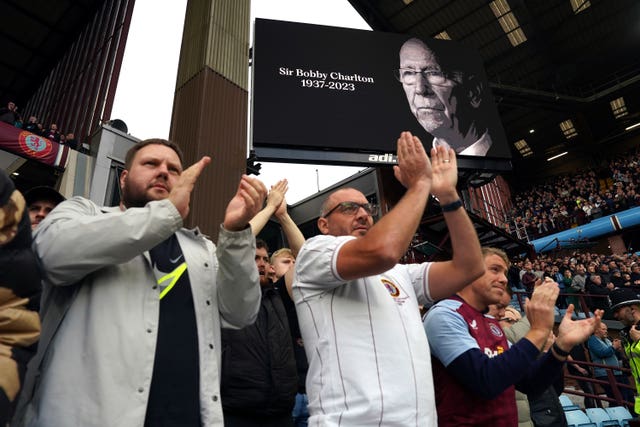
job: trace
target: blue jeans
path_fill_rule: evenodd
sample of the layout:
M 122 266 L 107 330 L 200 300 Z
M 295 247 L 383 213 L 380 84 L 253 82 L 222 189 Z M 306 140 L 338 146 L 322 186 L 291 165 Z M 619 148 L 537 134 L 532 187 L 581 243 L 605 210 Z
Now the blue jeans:
M 299 393 L 296 395 L 295 404 L 292 413 L 294 424 L 295 427 L 307 427 L 307 424 L 309 416 L 308 407 L 308 398 L 306 394 Z

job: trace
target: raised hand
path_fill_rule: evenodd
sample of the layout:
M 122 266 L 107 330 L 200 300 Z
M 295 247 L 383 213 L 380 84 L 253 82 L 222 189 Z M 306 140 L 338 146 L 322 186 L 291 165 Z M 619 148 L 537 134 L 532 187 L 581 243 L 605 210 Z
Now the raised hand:
M 526 316 L 529 321 L 531 326 L 531 330 L 539 330 L 543 333 L 545 342 L 549 332 L 554 327 L 555 311 L 555 305 L 559 292 L 559 288 L 555 282 L 547 277 L 542 284 L 535 288 L 530 299 L 527 299 L 525 307 Z
M 623 351 L 623 346 L 622 348 L 621 340 L 618 338 L 616 338 L 612 340 L 612 346 L 615 350 L 619 351 Z
M 183 171 L 169 194 L 168 199 L 172 202 L 179 212 L 182 218 L 184 219 L 188 216 L 190 207 L 190 197 L 195 184 L 203 169 L 211 162 L 211 158 L 207 156 L 203 156 L 200 160 Z
M 458 178 L 457 159 L 454 149 L 439 146 L 431 149 L 432 180 L 431 193 L 438 198 L 441 204 L 446 204 L 454 201 L 458 199 L 456 188 Z
M 574 308 L 573 304 L 570 304 L 559 326 L 556 342 L 560 350 L 569 351 L 576 345 L 587 340 L 589 337 L 599 325 L 603 314 L 603 310 L 595 310 L 593 317 L 576 321 L 572 319 Z
M 518 310 L 511 306 L 507 306 L 506 308 L 505 306 L 505 315 L 504 317 L 512 320 L 517 321 L 521 320 L 522 316 Z
M 239 231 L 245 228 L 253 217 L 259 212 L 263 205 L 267 192 L 265 185 L 258 179 L 243 175 L 240 182 L 236 193 L 229 203 L 226 210 L 223 226 L 228 230 L 233 231 Z
M 275 213 L 274 213 L 277 218 L 281 218 L 288 213 L 287 210 L 287 204 L 286 199 L 283 199 L 281 203 L 276 210 Z
M 272 207 L 274 210 L 274 212 L 279 208 L 283 201 L 286 193 L 288 189 L 288 182 L 286 179 L 282 179 L 272 186 L 268 193 L 267 200 L 267 205 Z
M 403 186 L 409 189 L 417 185 L 425 184 L 430 187 L 432 176 L 432 167 L 428 157 L 420 140 L 409 132 L 402 132 L 397 141 L 397 147 L 398 165 L 394 166 L 394 175 Z
M 288 182 L 285 178 L 277 183 L 273 186 L 271 191 L 279 190 L 282 194 L 282 198 L 280 204 L 276 208 L 274 213 L 276 217 L 280 218 L 287 213 L 287 205 L 286 200 L 284 196 L 288 190 Z

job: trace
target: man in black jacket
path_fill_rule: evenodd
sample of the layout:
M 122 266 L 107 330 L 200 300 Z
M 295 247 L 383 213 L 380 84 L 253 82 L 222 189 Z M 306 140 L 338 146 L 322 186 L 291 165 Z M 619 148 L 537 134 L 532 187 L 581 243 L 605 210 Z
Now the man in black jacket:
M 7 123 L 11 125 L 15 125 L 15 123 L 21 120 L 20 116 L 17 111 L 17 107 L 15 103 L 9 100 L 6 107 L 0 107 L 0 121 Z
M 262 290 L 261 305 L 256 322 L 252 325 L 239 330 L 226 329 L 222 331 L 222 368 L 221 391 L 225 427 L 246 427 L 253 426 L 270 427 L 293 427 L 291 412 L 293 407 L 298 386 L 296 366 L 286 311 L 280 296 L 267 276 L 267 269 L 269 265 L 268 248 L 264 241 L 256 238 L 256 264 L 258 268 Z
M 611 292 L 615 287 L 611 284 L 605 284 L 600 274 L 594 273 L 586 281 L 586 290 L 588 294 L 592 294 L 590 307 L 592 310 L 599 309 L 607 310 L 609 307 L 609 302 L 608 298 Z

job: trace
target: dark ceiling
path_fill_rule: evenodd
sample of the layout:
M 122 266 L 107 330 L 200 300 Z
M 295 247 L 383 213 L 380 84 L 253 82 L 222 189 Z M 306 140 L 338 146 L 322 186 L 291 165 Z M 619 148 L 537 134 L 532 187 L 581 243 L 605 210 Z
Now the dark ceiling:
M 4 107 L 7 101 L 13 100 L 20 106 L 25 104 L 40 85 L 82 30 L 93 17 L 97 8 L 105 1 L 97 0 L 0 0 L 0 101 Z
M 640 128 L 625 132 L 625 127 L 640 121 L 640 2 L 636 0 L 590 0 L 590 7 L 583 7 L 580 13 L 574 13 L 570 0 L 507 0 L 511 9 L 527 37 L 527 41 L 515 47 L 511 45 L 490 7 L 491 0 L 415 0 L 406 5 L 404 0 L 348 0 L 374 30 L 410 34 L 426 40 L 445 30 L 452 39 L 474 48 L 481 54 L 510 145 L 524 137 L 534 154 L 525 160 L 512 145 L 514 173 L 521 178 L 530 177 L 541 170 L 550 171 L 556 168 L 546 158 L 565 151 L 570 153 L 559 162 L 567 164 L 579 158 L 584 163 L 595 165 L 611 147 L 640 134 Z M 609 101 L 624 96 L 628 112 L 627 116 L 615 120 Z M 579 135 L 567 141 L 558 124 L 571 118 Z
M 24 113 L 24 106 L 81 32 L 93 18 L 99 6 L 103 4 L 105 0 L 0 0 L 0 106 L 6 106 L 7 101 L 14 101 L 18 106 L 20 112 Z M 46 185 L 55 186 L 60 172 L 51 173 L 51 168 L 36 161 L 28 161 L 20 170 L 20 175 L 14 178 L 17 187 L 23 191 L 36 185 Z
M 541 170 L 554 171 L 554 166 L 546 158 L 564 151 L 570 151 L 560 164 L 571 164 L 570 159 L 582 158 L 583 163 L 593 164 L 618 143 L 640 135 L 640 127 L 626 133 L 624 128 L 640 120 L 640 0 L 590 0 L 590 6 L 575 14 L 569 0 L 507 0 L 528 39 L 525 43 L 512 47 L 489 6 L 490 0 L 415 0 L 406 5 L 404 0 L 348 0 L 375 30 L 409 34 L 428 39 L 445 30 L 454 39 L 478 50 L 482 55 L 509 143 L 525 138 L 534 155 L 524 159 L 512 146 L 514 170 L 526 179 Z M 8 100 L 24 105 L 104 0 L 0 0 L 0 104 L 5 105 Z M 629 114 L 617 120 L 613 117 L 609 102 L 620 96 L 624 96 Z M 574 122 L 578 135 L 568 140 L 562 134 L 558 123 L 568 119 Z

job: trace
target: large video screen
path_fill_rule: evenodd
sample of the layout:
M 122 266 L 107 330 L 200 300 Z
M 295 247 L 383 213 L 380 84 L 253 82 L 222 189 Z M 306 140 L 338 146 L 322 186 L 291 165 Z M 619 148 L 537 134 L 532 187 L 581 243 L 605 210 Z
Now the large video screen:
M 401 131 L 408 130 L 420 138 L 428 150 L 434 145 L 447 145 L 455 149 L 460 159 L 460 168 L 509 170 L 511 154 L 478 52 L 453 41 L 432 39 L 424 40 L 405 35 L 260 19 L 256 19 L 254 35 L 252 103 L 252 133 L 253 147 L 261 160 L 290 161 L 314 163 L 365 165 L 395 162 L 395 144 Z

